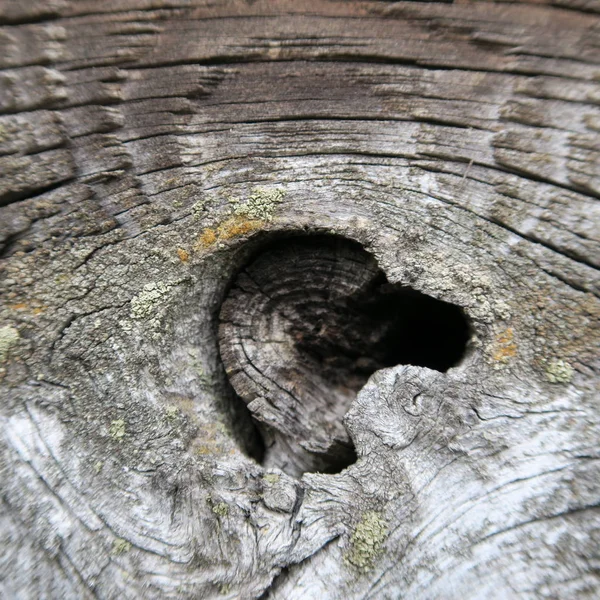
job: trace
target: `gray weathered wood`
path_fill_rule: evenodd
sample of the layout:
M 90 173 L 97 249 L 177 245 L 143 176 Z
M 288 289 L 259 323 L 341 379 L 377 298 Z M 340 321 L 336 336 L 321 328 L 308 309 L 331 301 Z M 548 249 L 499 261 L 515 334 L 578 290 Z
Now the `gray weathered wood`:
M 600 312 L 600 6 L 596 0 L 428 3 L 422 2 L 110 0 L 6 0 L 0 4 L 0 420 L 0 596 L 8 598 L 474 598 L 593 598 L 599 596 L 600 432 L 598 331 Z M 463 308 L 473 329 L 466 359 L 445 373 L 404 364 L 377 370 L 351 403 L 342 424 L 356 449 L 357 461 L 340 473 L 295 475 L 257 461 L 257 432 L 245 405 L 233 393 L 219 353 L 219 313 L 235 276 L 269 236 L 302 231 L 343 236 L 362 244 L 390 281 Z

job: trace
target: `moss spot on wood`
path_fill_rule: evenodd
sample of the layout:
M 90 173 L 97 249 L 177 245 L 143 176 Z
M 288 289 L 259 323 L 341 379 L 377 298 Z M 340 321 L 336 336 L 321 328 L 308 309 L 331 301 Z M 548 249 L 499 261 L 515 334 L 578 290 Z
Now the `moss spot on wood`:
M 198 241 L 195 245 L 195 250 L 200 250 L 212 246 L 218 242 L 225 241 L 238 236 L 244 235 L 262 228 L 265 222 L 257 220 L 249 220 L 240 216 L 236 216 L 228 219 L 221 224 L 216 229 L 208 228 L 203 231 Z
M 260 220 L 248 220 L 243 216 L 238 216 L 224 222 L 218 229 L 219 239 L 222 240 L 227 240 L 234 237 L 246 234 L 259 229 L 264 225 L 264 222 Z
M 381 547 L 387 536 L 387 525 L 380 512 L 370 511 L 363 514 L 362 518 L 355 528 L 350 541 L 351 546 L 345 557 L 348 562 L 361 571 L 367 571 L 371 569 L 376 558 L 382 551 Z
M 265 224 L 261 221 L 257 220 L 248 220 L 242 216 L 239 216 L 228 219 L 217 228 L 218 240 L 227 240 L 237 236 L 243 235 L 259 229 Z
M 217 239 L 217 234 L 216 229 L 208 228 L 204 230 L 195 246 L 196 251 L 197 250 L 208 247 L 216 243 Z

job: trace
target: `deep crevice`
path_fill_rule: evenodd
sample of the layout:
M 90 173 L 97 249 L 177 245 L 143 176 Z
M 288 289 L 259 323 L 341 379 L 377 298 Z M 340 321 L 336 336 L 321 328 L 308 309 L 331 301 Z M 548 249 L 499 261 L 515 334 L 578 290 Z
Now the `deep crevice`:
M 298 339 L 296 346 L 300 353 L 311 357 L 322 365 L 326 378 L 332 381 L 359 379 L 363 385 L 362 379 L 367 378 L 378 369 L 401 364 L 420 366 L 444 372 L 459 362 L 463 355 L 469 335 L 469 329 L 464 315 L 459 307 L 433 298 L 407 287 L 390 284 L 381 271 L 367 290 L 343 300 L 330 303 L 332 311 L 324 318 L 312 313 L 310 308 L 301 310 L 304 325 L 293 331 Z
M 247 405 L 264 440 L 264 465 L 278 467 L 297 477 L 308 470 L 335 474 L 356 461 L 356 452 L 341 420 L 352 401 L 371 375 L 379 369 L 403 364 L 425 367 L 443 372 L 458 364 L 465 355 L 472 329 L 461 307 L 434 298 L 406 286 L 390 283 L 372 256 L 358 242 L 335 235 L 303 234 L 267 241 L 244 264 L 233 280 L 221 309 L 219 338 L 221 355 L 235 393 Z M 257 459 L 261 451 L 255 441 L 251 451 Z

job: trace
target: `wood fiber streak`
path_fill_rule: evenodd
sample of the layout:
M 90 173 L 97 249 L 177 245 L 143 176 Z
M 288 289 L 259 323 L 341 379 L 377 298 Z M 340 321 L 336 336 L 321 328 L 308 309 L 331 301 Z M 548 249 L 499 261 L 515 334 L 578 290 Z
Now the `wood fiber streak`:
M 106 0 L 4 0 L 0 5 L 0 592 L 2 598 L 263 598 L 267 599 L 594 598 L 600 595 L 598 574 L 600 390 L 598 385 L 600 300 L 600 10 L 597 0 L 408 2 L 313 0 Z M 267 284 L 287 294 L 286 269 L 280 265 L 257 289 L 234 281 L 268 240 L 292 239 L 298 234 L 345 237 L 366 249 L 390 283 L 460 308 L 471 326 L 465 359 L 443 372 L 409 364 L 378 364 L 359 382 L 346 370 L 333 396 L 299 386 L 306 372 L 281 375 L 282 363 L 296 350 L 273 337 L 285 313 L 268 311 Z M 288 437 L 260 438 L 255 422 L 258 382 L 284 394 L 326 398 L 325 409 L 288 416 Z M 354 451 L 343 472 L 324 473 L 289 432 L 298 427 L 322 456 L 335 445 Z M 249 337 L 219 346 L 219 314 L 222 335 L 230 323 Z M 317 288 L 332 286 L 332 278 L 309 265 Z M 284 465 L 270 444 L 278 445 L 299 464 Z M 229 353 L 256 376 L 232 370 Z M 348 267 L 350 285 L 361 279 L 359 270 Z

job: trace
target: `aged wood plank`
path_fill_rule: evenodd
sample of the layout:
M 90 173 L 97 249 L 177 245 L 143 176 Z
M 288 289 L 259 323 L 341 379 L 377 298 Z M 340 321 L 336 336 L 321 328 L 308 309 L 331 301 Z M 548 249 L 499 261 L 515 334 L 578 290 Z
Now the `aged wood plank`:
M 596 0 L 533 0 L 529 2 L 411 2 L 134 0 L 7 2 L 0 6 L 0 458 L 0 595 L 9 598 L 563 598 L 596 597 L 600 592 L 597 564 L 600 324 L 599 18 Z M 288 311 L 271 311 L 273 299 L 236 277 L 275 238 L 291 253 L 291 236 L 310 233 L 354 240 L 393 284 L 459 307 L 471 325 L 466 357 L 443 373 L 401 359 L 397 365 L 362 363 L 363 375 L 306 334 L 317 331 L 329 350 L 369 337 L 363 322 L 344 327 L 343 303 L 316 302 L 288 331 L 280 325 Z M 294 285 L 300 303 L 361 278 L 351 255 L 339 262 L 345 277 L 317 277 L 321 263 L 310 254 Z M 280 457 L 303 455 L 297 447 L 322 450 L 335 438 L 355 447 L 342 472 L 325 474 L 316 463 L 289 470 Z M 280 455 L 269 453 L 269 432 L 262 437 L 243 400 L 264 420 L 282 418 L 297 438 L 279 438 Z M 270 291 L 289 290 L 288 269 L 275 258 L 260 280 Z M 309 387 L 317 372 L 352 390 L 342 403 L 326 384 Z M 289 406 L 276 395 L 284 386 L 309 402 Z M 219 347 L 219 313 L 236 343 Z M 328 363 L 298 363 L 298 347 Z

